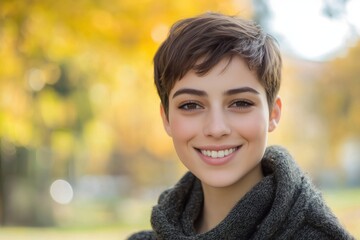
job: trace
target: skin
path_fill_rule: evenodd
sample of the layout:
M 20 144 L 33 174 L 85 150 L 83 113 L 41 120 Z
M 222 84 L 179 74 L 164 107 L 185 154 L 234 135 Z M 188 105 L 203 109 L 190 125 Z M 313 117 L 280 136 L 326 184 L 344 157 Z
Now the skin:
M 175 149 L 181 162 L 201 181 L 204 193 L 204 205 L 202 213 L 196 224 L 196 228 L 199 233 L 209 231 L 221 222 L 240 199 L 263 178 L 260 162 L 264 154 L 267 142 L 268 133 L 275 130 L 281 115 L 281 99 L 277 97 L 270 113 L 265 90 L 260 83 L 254 71 L 250 70 L 245 61 L 240 57 L 236 56 L 231 59 L 225 58 L 218 63 L 210 72 L 203 76 L 199 76 L 191 70 L 175 84 L 169 95 L 169 113 L 167 117 L 162 106 L 161 114 L 166 132 L 172 138 Z

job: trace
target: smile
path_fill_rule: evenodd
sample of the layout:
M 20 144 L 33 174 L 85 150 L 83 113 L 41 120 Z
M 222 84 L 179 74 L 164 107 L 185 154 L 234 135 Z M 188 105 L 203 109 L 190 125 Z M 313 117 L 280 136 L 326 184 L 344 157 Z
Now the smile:
M 239 148 L 237 147 L 233 147 L 235 148 L 231 148 L 217 151 L 213 150 L 200 150 L 200 152 L 204 155 L 208 157 L 215 158 L 222 158 L 227 156 L 231 154 L 237 150 Z

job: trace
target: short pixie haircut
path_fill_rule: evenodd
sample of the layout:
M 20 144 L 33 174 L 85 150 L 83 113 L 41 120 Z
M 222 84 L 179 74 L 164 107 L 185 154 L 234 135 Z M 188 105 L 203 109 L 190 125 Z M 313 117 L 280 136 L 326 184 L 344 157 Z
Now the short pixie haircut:
M 250 70 L 255 71 L 260 83 L 264 88 L 266 92 L 269 109 L 272 108 L 280 87 L 282 62 L 279 49 L 276 40 L 271 36 L 263 31 L 261 27 L 254 22 L 236 17 L 215 13 L 206 13 L 195 17 L 184 19 L 177 22 L 173 25 L 167 38 L 159 48 L 154 57 L 154 78 L 156 87 L 166 114 L 168 117 L 169 103 L 169 96 L 171 89 L 175 86 L 176 81 L 181 80 L 188 71 L 193 70 L 200 76 L 205 75 L 218 63 L 225 57 L 229 57 L 229 61 L 235 56 L 241 56 L 247 63 Z

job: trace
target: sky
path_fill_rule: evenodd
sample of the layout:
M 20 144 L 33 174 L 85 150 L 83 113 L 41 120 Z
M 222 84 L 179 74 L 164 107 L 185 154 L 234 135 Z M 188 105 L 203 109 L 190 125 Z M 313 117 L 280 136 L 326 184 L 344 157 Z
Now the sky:
M 319 61 L 327 60 L 339 54 L 345 53 L 347 47 L 355 43 L 355 39 L 359 39 L 360 33 L 360 0 L 348 0 L 343 14 L 336 18 L 330 18 L 325 16 L 324 11 L 325 2 L 330 2 L 333 7 L 337 0 L 269 0 L 270 6 L 272 13 L 269 26 L 274 34 L 279 40 L 282 48 L 300 57 L 308 60 Z

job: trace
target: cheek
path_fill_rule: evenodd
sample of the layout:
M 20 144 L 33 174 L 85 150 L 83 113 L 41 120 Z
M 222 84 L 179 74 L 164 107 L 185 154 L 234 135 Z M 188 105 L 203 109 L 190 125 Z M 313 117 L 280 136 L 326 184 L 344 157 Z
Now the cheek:
M 170 123 L 173 141 L 182 140 L 188 140 L 192 138 L 196 135 L 197 131 L 195 130 L 199 129 L 198 125 L 194 121 L 190 121 L 189 119 L 179 116 L 173 117 L 175 118 L 170 119 Z
M 254 112 L 254 113 L 243 118 L 237 121 L 236 126 L 238 130 L 239 133 L 245 138 L 249 140 L 260 140 L 266 138 L 266 137 L 268 130 L 268 120 L 266 116 L 261 112 Z

